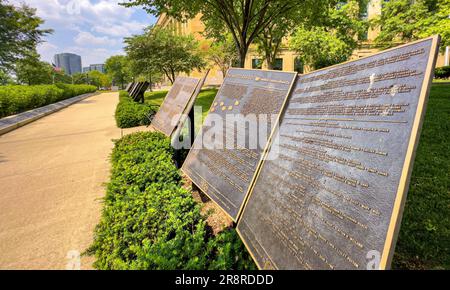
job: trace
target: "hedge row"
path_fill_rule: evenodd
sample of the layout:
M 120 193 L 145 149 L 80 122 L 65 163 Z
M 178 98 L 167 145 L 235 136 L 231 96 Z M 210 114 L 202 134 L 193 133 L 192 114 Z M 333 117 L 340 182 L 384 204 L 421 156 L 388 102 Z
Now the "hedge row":
M 155 110 L 149 106 L 145 104 L 141 104 L 134 101 L 130 98 L 129 94 L 125 90 L 120 92 L 118 107 L 117 105 L 115 116 L 117 125 L 120 128 L 128 128 L 147 125 L 151 123 L 149 116 L 155 114 Z
M 440 67 L 435 69 L 435 78 L 440 79 L 449 79 L 450 77 L 450 66 L 443 66 L 445 67 Z
M 170 140 L 160 133 L 146 132 L 129 135 L 116 142 L 112 155 L 112 176 L 107 188 L 102 218 L 96 229 L 94 243 L 87 253 L 96 256 L 95 267 L 99 269 L 255 269 L 255 266 L 234 230 L 229 229 L 216 236 L 212 236 L 204 217 L 200 212 L 200 206 L 193 198 L 191 192 L 182 188 L 181 176 L 173 161 L 174 152 L 170 145 Z
M 44 85 L 28 86 L 16 85 L 0 86 L 0 118 L 20 113 L 29 110 L 37 108 L 63 100 L 69 98 L 88 93 L 96 92 L 96 87 L 88 85 L 79 85 L 57 84 L 55 85 Z

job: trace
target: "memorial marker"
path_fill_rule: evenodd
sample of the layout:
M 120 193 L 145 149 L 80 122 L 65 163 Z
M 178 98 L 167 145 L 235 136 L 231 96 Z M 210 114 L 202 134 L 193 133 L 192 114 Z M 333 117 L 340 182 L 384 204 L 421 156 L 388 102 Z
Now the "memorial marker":
M 144 103 L 145 99 L 145 96 L 144 96 L 147 89 L 149 88 L 150 84 L 150 83 L 146 81 L 141 83 L 140 82 L 140 86 L 138 86 L 133 95 L 132 96 L 132 97 L 134 101 Z
M 132 82 L 128 84 L 125 90 L 129 93 L 134 84 L 134 82 Z
M 275 123 L 270 122 L 267 130 L 267 137 L 262 140 L 253 148 L 247 145 L 259 136 L 249 138 L 250 134 L 260 134 L 259 128 L 254 130 L 245 123 L 234 123 L 232 128 L 227 126 L 227 118 L 235 116 L 254 117 L 258 120 L 258 126 L 265 122 L 259 122 L 265 117 L 269 118 L 275 116 L 277 120 L 292 86 L 297 74 L 287 72 L 237 69 L 231 68 L 228 72 L 220 89 L 211 107 L 210 112 L 183 165 L 182 170 L 193 182 L 198 187 L 223 209 L 235 222 L 242 209 L 243 204 L 260 162 L 261 155 L 266 147 L 268 138 Z M 222 120 L 221 133 L 210 140 L 202 137 L 215 127 L 217 119 Z M 244 138 L 245 144 L 238 144 L 236 138 Z M 224 146 L 231 143 L 232 148 Z M 221 148 L 214 148 L 217 144 Z
M 263 269 L 354 269 L 389 268 L 394 250 L 409 182 L 415 151 L 418 141 L 437 55 L 439 38 L 433 37 L 392 49 L 367 57 L 300 76 L 284 111 L 278 132 L 279 142 L 274 142 L 268 152 L 269 156 L 278 146 L 278 158 L 264 161 L 253 186 L 238 225 L 238 232 L 258 266 Z
M 189 77 L 178 77 L 164 100 L 164 101 L 152 122 L 152 127 L 170 137 L 171 137 L 175 130 L 181 125 L 180 122 L 183 114 L 188 114 L 194 103 L 193 97 L 196 89 L 199 84 L 200 79 Z
M 131 89 L 129 94 L 132 99 L 133 97 L 140 86 L 142 84 L 139 82 L 137 82 Z

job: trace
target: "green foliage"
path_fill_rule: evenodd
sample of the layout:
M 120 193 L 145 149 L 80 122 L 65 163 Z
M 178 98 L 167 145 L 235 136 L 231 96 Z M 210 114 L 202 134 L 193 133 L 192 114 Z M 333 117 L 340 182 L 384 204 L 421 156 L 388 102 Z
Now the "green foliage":
M 441 51 L 445 49 L 446 46 L 450 45 L 450 0 L 394 0 L 383 3 L 382 15 L 373 20 L 373 26 L 377 26 L 382 28 L 380 33 L 375 40 L 380 46 L 385 47 L 395 46 L 399 41 L 406 42 L 423 38 L 436 34 L 440 34 L 442 38 Z
M 39 55 L 33 54 L 21 59 L 17 61 L 14 69 L 16 76 L 18 82 L 22 84 L 33 85 L 52 84 L 53 80 L 52 76 L 53 74 L 53 68 L 49 63 L 45 62 L 39 60 Z
M 106 60 L 105 66 L 107 73 L 112 80 L 114 84 L 119 84 L 123 90 L 126 82 L 131 81 L 131 77 L 130 66 L 129 61 L 126 56 L 120 55 L 112 56 Z
M 298 52 L 303 62 L 315 69 L 318 69 L 329 66 L 346 61 L 351 55 L 354 49 L 342 40 L 327 31 L 323 28 L 317 27 L 310 29 L 301 28 L 297 29 L 290 41 L 291 48 Z
M 408 194 L 398 241 L 393 263 L 393 268 L 412 269 L 450 269 L 450 142 L 448 132 L 450 132 L 450 85 L 432 85 L 431 91 L 419 144 L 417 151 Z
M 235 269 L 255 268 L 240 241 L 231 229 L 214 238 L 208 234 L 205 218 L 200 214 L 200 206 L 193 198 L 190 192 L 181 187 L 181 177 L 172 159 L 174 152 L 170 145 L 170 140 L 160 133 L 146 132 L 129 135 L 116 142 L 112 155 L 112 176 L 107 188 L 107 193 L 101 221 L 96 229 L 94 243 L 87 252 L 96 256 L 95 267 L 99 269 Z
M 3 0 L 0 0 L 0 70 L 4 71 L 11 69 L 16 61 L 35 52 L 37 44 L 40 42 L 42 37 L 52 32 L 51 30 L 38 29 L 44 22 L 42 19 L 36 16 L 35 10 L 25 5 L 17 7 Z
M 298 52 L 303 62 L 315 69 L 318 69 L 346 61 L 352 54 L 358 43 L 358 39 L 368 30 L 368 22 L 360 18 L 360 7 L 367 4 L 366 1 L 356 0 L 352 0 L 343 5 L 333 6 L 329 8 L 328 17 L 318 24 L 310 25 L 302 25 L 294 32 L 290 40 L 290 48 Z
M 218 40 L 212 41 L 208 41 L 208 46 L 207 53 L 206 57 L 210 62 L 219 67 L 224 77 L 227 71 L 238 58 L 238 52 L 232 38 L 229 33 L 222 38 Z
M 95 70 L 94 71 L 90 71 L 88 74 L 88 76 L 90 84 L 94 85 L 98 88 L 107 87 L 111 86 L 111 78 L 107 75 Z
M 218 91 L 217 89 L 213 88 L 211 89 L 205 89 L 201 91 L 196 99 L 194 106 L 198 106 L 202 107 L 203 121 L 206 117 Z M 163 102 L 168 92 L 169 91 L 158 91 L 156 92 L 147 92 L 145 95 L 145 103 L 154 106 L 160 106 Z M 196 124 L 196 129 L 200 129 L 202 124 Z
M 435 78 L 440 79 L 450 79 L 450 66 L 443 66 L 445 67 L 436 68 L 435 71 Z
M 72 75 L 72 77 L 69 77 L 70 79 L 71 82 L 73 77 L 73 82 L 75 84 L 88 84 L 90 83 L 89 74 L 87 73 L 76 73 Z
M 199 0 L 183 1 L 185 0 L 127 0 L 123 5 L 128 7 L 133 6 L 141 6 L 148 12 L 152 14 L 159 15 L 163 13 L 178 19 L 192 18 L 200 12 L 202 16 L 201 20 L 206 26 L 206 33 L 213 38 L 217 38 L 227 32 L 231 33 L 236 49 L 239 53 L 239 63 L 240 67 L 244 67 L 246 55 L 250 46 L 263 31 L 274 23 L 278 23 L 280 15 L 286 15 L 293 11 L 301 9 L 304 11 L 314 11 L 318 6 L 317 1 L 307 0 L 251 0 L 233 1 L 213 0 L 209 1 Z
M 150 27 L 144 34 L 131 37 L 125 40 L 127 46 L 125 48 L 129 58 L 132 62 L 132 68 L 135 73 L 146 75 L 153 75 L 157 72 L 165 74 L 172 84 L 175 81 L 176 75 L 182 72 L 189 73 L 195 69 L 204 69 L 205 63 L 201 56 L 199 48 L 199 42 L 195 40 L 193 36 L 189 36 L 177 35 L 166 29 Z
M 154 114 L 155 114 L 155 110 L 151 107 L 145 104 L 141 104 L 134 101 L 130 98 L 127 92 L 121 90 L 119 98 L 119 103 L 116 109 L 115 115 L 117 126 L 120 128 L 128 128 L 146 125 L 148 125 L 151 123 L 149 117 Z
M 9 84 L 13 84 L 14 82 L 11 76 L 5 71 L 0 69 L 0 86 L 6 85 Z
M 49 85 L 27 86 L 14 85 L 0 86 L 0 118 L 19 113 L 57 102 L 65 99 L 84 94 L 97 91 L 95 87 L 86 85 L 67 85 L 59 84 L 57 85 Z

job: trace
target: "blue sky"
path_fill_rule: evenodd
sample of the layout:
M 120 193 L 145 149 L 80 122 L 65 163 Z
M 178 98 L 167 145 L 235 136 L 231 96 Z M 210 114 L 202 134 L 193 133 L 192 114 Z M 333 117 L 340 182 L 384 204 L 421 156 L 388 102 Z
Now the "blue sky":
M 145 27 L 156 22 L 156 17 L 147 14 L 142 8 L 127 8 L 117 5 L 123 0 L 9 0 L 9 2 L 19 6 L 22 2 L 37 9 L 37 15 L 45 20 L 44 28 L 53 28 L 55 33 L 46 37 L 44 42 L 38 46 L 38 51 L 41 55 L 42 60 L 51 62 L 54 54 L 64 52 L 69 52 L 81 55 L 83 66 L 98 63 L 103 63 L 109 56 L 123 54 L 123 38 L 135 34 L 140 34 Z

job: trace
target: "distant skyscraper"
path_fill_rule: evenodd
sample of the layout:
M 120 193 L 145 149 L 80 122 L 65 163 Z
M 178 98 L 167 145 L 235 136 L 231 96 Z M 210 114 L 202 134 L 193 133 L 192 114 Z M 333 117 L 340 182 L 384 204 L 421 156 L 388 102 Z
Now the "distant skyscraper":
M 89 72 L 92 71 L 98 71 L 102 73 L 105 73 L 105 64 L 92 64 L 88 67 L 84 67 L 83 69 L 83 73 Z
M 58 54 L 54 56 L 54 63 L 56 67 L 62 68 L 65 72 L 67 74 L 72 75 L 76 73 L 82 73 L 81 56 L 75 54 L 69 53 L 61 53 L 63 54 Z
M 90 69 L 91 71 L 95 70 L 98 71 L 102 73 L 105 73 L 105 65 L 103 64 L 92 64 L 90 65 Z

